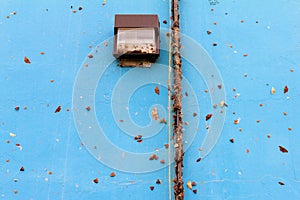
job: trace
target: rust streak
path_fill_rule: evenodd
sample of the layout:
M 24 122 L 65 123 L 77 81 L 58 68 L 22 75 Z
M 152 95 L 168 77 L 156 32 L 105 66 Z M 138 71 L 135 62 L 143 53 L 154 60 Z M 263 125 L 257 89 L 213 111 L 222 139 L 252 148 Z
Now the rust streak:
M 174 113 L 173 117 L 174 121 L 173 133 L 175 137 L 175 158 L 174 156 L 175 164 L 175 171 L 174 188 L 174 192 L 175 200 L 184 200 L 184 185 L 182 177 L 183 173 L 182 174 L 184 152 L 183 149 L 183 132 L 182 121 L 183 123 L 182 116 L 183 118 L 182 109 L 182 87 L 181 83 L 182 79 L 182 72 L 181 65 L 182 65 L 180 49 L 181 46 L 180 41 L 179 15 L 178 0 L 172 0 L 172 44 L 171 42 L 172 49 L 172 53 L 174 74 L 174 78 L 173 91 L 174 91 L 173 98 L 173 109 Z

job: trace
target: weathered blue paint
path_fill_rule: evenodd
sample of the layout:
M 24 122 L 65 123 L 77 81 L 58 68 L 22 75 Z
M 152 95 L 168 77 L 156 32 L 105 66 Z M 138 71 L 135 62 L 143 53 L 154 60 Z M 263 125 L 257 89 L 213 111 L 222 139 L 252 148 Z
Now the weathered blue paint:
M 1 45 L 0 72 L 0 199 L 169 199 L 169 167 L 146 173 L 129 173 L 110 168 L 93 157 L 81 143 L 74 121 L 72 104 L 73 88 L 78 72 L 88 54 L 99 44 L 113 36 L 113 16 L 117 13 L 158 13 L 162 28 L 169 29 L 169 1 L 157 0 L 149 1 L 143 0 L 113 1 L 107 0 L 104 6 L 101 1 L 86 2 L 72 1 L 14 1 L 8 0 L 0 3 L 0 41 Z M 226 118 L 222 133 L 215 147 L 200 162 L 196 162 L 197 158 L 202 155 L 199 150 L 207 133 L 206 124 L 210 126 L 210 121 L 205 121 L 206 114 L 214 112 L 209 96 L 219 88 L 207 88 L 204 77 L 199 74 L 193 65 L 184 59 L 183 72 L 186 79 L 194 90 L 200 111 L 197 116 L 199 120 L 197 134 L 190 147 L 185 154 L 184 181 L 197 181 L 197 195 L 185 188 L 186 199 L 300 199 L 300 165 L 298 105 L 300 93 L 299 89 L 300 37 L 299 33 L 300 1 L 296 0 L 260 1 L 204 1 L 180 1 L 181 31 L 205 49 L 218 68 L 223 80 L 222 88 L 226 93 Z M 153 152 L 167 142 L 168 126 L 164 125 L 157 135 L 147 138 L 140 144 L 135 142 L 131 136 L 112 125 L 118 123 L 110 112 L 111 96 L 115 84 L 130 70 L 117 68 L 114 61 L 103 75 L 96 90 L 95 106 L 91 105 L 91 113 L 95 109 L 99 123 L 106 130 L 107 136 L 114 144 L 130 152 Z M 167 89 L 161 86 L 160 95 L 154 94 L 154 88 L 158 83 L 151 83 L 136 90 L 129 102 L 129 112 L 133 121 L 142 127 L 149 123 L 152 105 L 161 104 L 167 113 L 168 100 Z M 167 52 L 163 52 L 158 62 L 167 66 L 169 57 Z M 112 44 L 108 42 L 108 47 L 102 45 L 99 51 L 106 52 Z M 288 149 L 288 153 L 279 152 L 279 145 Z M 24 55 L 30 59 L 31 64 L 23 63 Z M 193 94 L 188 90 L 188 96 L 184 95 L 184 99 L 192 98 Z M 289 90 L 285 95 L 282 90 L 287 84 Z M 273 86 L 277 92 L 271 96 L 270 91 Z M 157 178 L 162 180 L 162 185 L 155 184 Z M 62 111 L 53 113 L 60 104 Z M 109 175 L 113 171 L 117 174 L 113 179 Z M 193 110 L 189 110 L 185 115 L 193 115 Z M 232 123 L 240 117 L 240 124 Z M 97 185 L 92 181 L 96 178 L 100 181 Z M 148 187 L 152 185 L 156 187 L 152 192 Z M 26 171 L 19 171 L 23 165 Z M 20 107 L 20 111 L 15 111 L 16 106 Z M 234 138 L 234 143 L 229 142 L 230 138 Z M 168 24 L 161 23 L 166 19 Z M 208 36 L 207 30 L 212 31 Z M 285 185 L 277 184 L 282 181 Z M 80 5 L 83 9 L 77 10 Z

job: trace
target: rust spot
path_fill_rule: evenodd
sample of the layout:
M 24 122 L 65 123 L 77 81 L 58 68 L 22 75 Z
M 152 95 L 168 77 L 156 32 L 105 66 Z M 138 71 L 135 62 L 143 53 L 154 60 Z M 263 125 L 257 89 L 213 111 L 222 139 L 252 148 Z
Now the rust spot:
M 278 182 L 279 185 L 286 185 L 282 182 Z
M 25 56 L 24 58 L 24 62 L 28 64 L 32 63 L 31 62 L 28 57 Z
M 167 124 L 166 120 L 164 119 L 166 118 L 161 118 L 160 123 L 162 123 Z
M 96 178 L 92 181 L 97 184 L 99 183 L 99 182 L 98 178 Z
M 154 190 L 154 186 L 151 186 L 149 187 L 152 192 Z
M 288 92 L 289 90 L 288 86 L 285 86 L 284 89 L 284 94 Z
M 285 112 L 282 113 L 284 114 L 282 115 L 287 116 L 287 113 Z
M 61 106 L 58 106 L 55 111 L 55 113 L 57 113 L 61 111 Z
M 241 119 L 236 119 L 236 121 L 235 119 L 233 123 L 235 124 L 239 124 L 240 120 Z
M 154 90 L 157 95 L 161 94 L 160 93 L 160 91 L 157 85 Z
M 25 167 L 24 169 L 23 165 L 20 169 L 20 171 L 25 171 Z
M 142 139 L 142 135 L 136 135 L 134 138 L 134 140 L 138 140 Z
M 110 175 L 110 177 L 115 177 L 116 176 L 115 172 L 111 172 Z
M 234 138 L 231 138 L 229 141 L 232 143 L 234 143 Z
M 88 105 L 86 108 L 87 111 L 90 111 L 91 109 L 90 105 L 89 107 Z
M 280 151 L 283 153 L 288 153 L 288 150 L 285 148 L 281 146 L 278 146 Z
M 149 160 L 158 160 L 159 157 L 155 154 L 152 154 L 149 158 Z
M 206 121 L 208 121 L 212 116 L 212 114 L 207 114 L 206 117 Z

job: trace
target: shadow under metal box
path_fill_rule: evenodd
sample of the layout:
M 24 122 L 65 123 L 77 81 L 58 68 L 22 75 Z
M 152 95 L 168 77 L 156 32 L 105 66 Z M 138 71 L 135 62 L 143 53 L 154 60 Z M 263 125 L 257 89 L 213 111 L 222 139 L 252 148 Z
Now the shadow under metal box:
M 159 57 L 160 51 L 160 46 L 159 29 L 160 25 L 157 15 L 143 14 L 115 14 L 114 35 L 114 49 L 113 56 L 117 58 L 136 59 L 148 59 L 153 62 Z

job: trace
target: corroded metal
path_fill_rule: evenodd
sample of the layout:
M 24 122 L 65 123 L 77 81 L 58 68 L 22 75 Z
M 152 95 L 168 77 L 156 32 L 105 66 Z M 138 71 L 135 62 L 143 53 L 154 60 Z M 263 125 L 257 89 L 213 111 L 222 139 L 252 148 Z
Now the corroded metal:
M 174 192 L 175 200 L 184 200 L 184 184 L 182 179 L 183 159 L 184 155 L 183 146 L 183 137 L 182 116 L 183 118 L 182 109 L 182 87 L 181 83 L 182 79 L 182 71 L 181 66 L 182 64 L 180 50 L 181 45 L 180 42 L 179 14 L 178 9 L 179 9 L 178 4 L 178 0 L 172 0 L 172 41 L 171 45 L 172 47 L 173 69 L 174 73 L 174 77 L 173 92 L 174 90 L 173 99 L 173 109 L 174 113 L 173 117 L 174 121 L 174 125 L 173 130 L 175 138 L 175 158 L 174 156 L 175 164 Z

